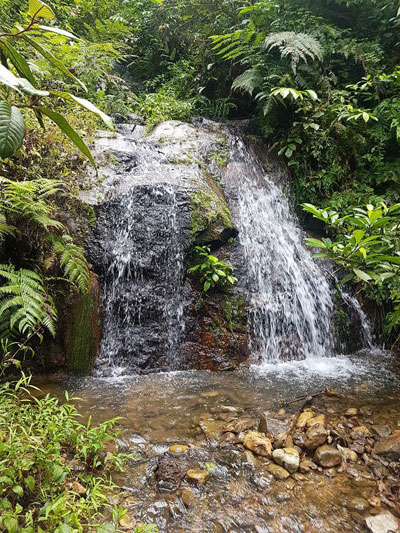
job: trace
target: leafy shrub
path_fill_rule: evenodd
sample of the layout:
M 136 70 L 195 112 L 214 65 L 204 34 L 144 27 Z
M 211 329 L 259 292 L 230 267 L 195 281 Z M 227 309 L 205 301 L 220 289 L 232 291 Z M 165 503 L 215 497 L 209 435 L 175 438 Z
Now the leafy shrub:
M 31 533 L 49 531 L 56 533 L 76 533 L 86 531 L 110 533 L 119 531 L 117 522 L 127 513 L 122 507 L 109 503 L 109 497 L 116 488 L 111 478 L 112 471 L 123 469 L 127 456 L 106 451 L 106 442 L 113 442 L 119 433 L 113 429 L 117 418 L 93 427 L 90 420 L 85 425 L 78 421 L 79 415 L 67 395 L 67 403 L 62 404 L 54 397 L 48 395 L 40 399 L 32 395 L 31 381 L 24 376 L 15 384 L 9 383 L 0 387 L 0 529 L 9 533 Z M 147 531 L 155 531 L 151 526 Z
M 194 274 L 200 277 L 205 292 L 214 287 L 225 287 L 234 285 L 237 280 L 232 274 L 233 272 L 233 267 L 224 262 L 219 260 L 216 256 L 210 254 L 210 248 L 206 246 L 197 246 L 195 249 L 197 257 L 196 258 L 197 263 L 192 267 L 188 269 L 188 274 Z
M 165 120 L 177 120 L 188 121 L 190 118 L 192 113 L 193 105 L 191 101 L 179 99 L 174 91 L 168 88 L 161 88 L 158 92 L 146 94 L 139 99 L 137 110 L 139 114 L 145 118 L 149 126 L 153 126 Z

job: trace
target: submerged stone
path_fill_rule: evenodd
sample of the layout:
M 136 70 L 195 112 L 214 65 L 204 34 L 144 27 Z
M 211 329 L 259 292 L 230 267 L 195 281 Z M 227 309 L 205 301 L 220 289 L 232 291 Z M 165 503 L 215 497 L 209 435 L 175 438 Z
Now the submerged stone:
M 185 453 L 189 450 L 189 446 L 180 444 L 176 444 L 171 446 L 170 445 L 169 452 L 171 455 L 177 455 L 177 456 L 181 455 Z
M 398 461 L 400 458 L 400 431 L 397 431 L 387 438 L 381 440 L 376 443 L 373 451 L 378 455 L 382 456 L 391 461 Z
M 193 468 L 195 469 L 189 469 L 186 473 L 187 477 L 192 480 L 195 481 L 200 484 L 204 484 L 209 476 L 210 472 L 206 470 L 204 470 L 197 468 Z
M 290 473 L 282 467 L 278 465 L 272 463 L 270 464 L 269 464 L 267 468 L 269 472 L 273 475 L 275 479 L 280 480 L 285 480 L 290 477 Z

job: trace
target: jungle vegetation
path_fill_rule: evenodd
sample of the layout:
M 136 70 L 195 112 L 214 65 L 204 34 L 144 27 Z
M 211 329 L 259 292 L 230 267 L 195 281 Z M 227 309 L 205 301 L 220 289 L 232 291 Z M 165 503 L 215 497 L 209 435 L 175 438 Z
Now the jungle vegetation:
M 377 312 L 379 333 L 389 345 L 396 345 L 400 331 L 400 12 L 399 0 L 101 0 L 0 0 L 0 352 L 2 373 L 32 352 L 45 335 L 54 335 L 57 327 L 55 296 L 60 287 L 85 292 L 91 275 L 81 246 L 84 235 L 70 223 L 78 206 L 79 173 L 86 164 L 96 165 L 89 147 L 97 127 L 113 127 L 112 118 L 135 113 L 144 117 L 149 127 L 167 119 L 189 120 L 197 115 L 217 120 L 246 119 L 268 155 L 288 170 L 293 201 L 297 209 L 321 222 L 322 238 L 309 239 L 308 244 L 338 264 L 338 282 L 353 284 L 358 295 Z M 91 494 L 85 509 L 76 495 L 66 497 L 68 472 L 61 459 L 63 449 L 75 454 L 77 440 L 87 443 L 87 459 L 101 462 L 100 471 L 108 472 L 98 452 L 111 427 L 92 430 L 76 423 L 73 407 L 61 407 L 53 399 L 35 400 L 22 405 L 21 386 L 29 391 L 27 382 L 0 390 L 6 418 L 0 420 L 0 434 L 5 435 L 16 409 L 23 407 L 24 417 L 37 421 L 37 409 L 43 410 L 53 426 L 51 437 L 39 425 L 31 427 L 46 446 L 52 440 L 50 457 L 39 457 L 37 474 L 25 476 L 23 431 L 17 425 L 13 434 L 3 437 L 2 452 L 18 462 L 13 470 L 2 471 L 1 526 L 8 531 L 82 531 L 82 524 L 101 507 L 94 492 L 109 482 L 106 474 L 89 479 Z M 215 283 L 213 265 L 204 274 L 204 283 Z M 98 531 L 115 531 L 119 510 L 106 528 Z M 31 522 L 39 515 L 42 525 L 36 530 Z M 75 441 L 64 434 L 68 426 Z M 66 520 L 66 504 L 73 505 Z M 65 416 L 65 428 L 56 421 Z

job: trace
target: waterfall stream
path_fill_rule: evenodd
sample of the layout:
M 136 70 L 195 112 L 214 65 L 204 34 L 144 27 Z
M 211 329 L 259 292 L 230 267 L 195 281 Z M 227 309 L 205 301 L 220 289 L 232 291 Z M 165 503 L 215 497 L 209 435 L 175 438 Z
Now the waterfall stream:
M 248 272 L 247 286 L 250 294 L 250 324 L 252 331 L 252 350 L 260 364 L 286 360 L 301 359 L 331 355 L 333 348 L 332 316 L 334 305 L 331 289 L 319 264 L 312 259 L 310 251 L 304 245 L 305 237 L 293 213 L 293 209 L 280 186 L 267 176 L 258 163 L 255 155 L 248 150 L 240 137 L 233 137 L 229 177 L 234 178 L 238 190 L 236 204 L 240 242 L 244 249 Z

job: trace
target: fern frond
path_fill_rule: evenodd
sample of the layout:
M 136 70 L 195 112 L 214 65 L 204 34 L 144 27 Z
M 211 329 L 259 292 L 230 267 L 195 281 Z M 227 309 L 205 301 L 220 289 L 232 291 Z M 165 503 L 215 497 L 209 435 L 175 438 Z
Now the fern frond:
M 241 74 L 233 81 L 232 85 L 232 89 L 237 90 L 241 90 L 247 92 L 251 95 L 257 88 L 261 87 L 263 82 L 263 78 L 260 71 L 256 66 L 247 70 Z
M 291 67 L 294 73 L 296 73 L 298 63 L 302 60 L 307 63 L 308 59 L 314 60 L 318 59 L 321 60 L 323 55 L 321 44 L 314 38 L 310 34 L 290 32 L 271 33 L 264 41 L 263 47 L 269 52 L 275 48 L 278 48 L 282 57 L 289 57 L 291 62 Z
M 71 237 L 68 235 L 64 235 L 61 237 L 56 237 L 52 236 L 51 239 L 53 246 L 53 250 L 55 254 L 59 255 L 60 259 L 60 264 L 65 274 L 69 280 L 79 288 L 82 292 L 86 292 L 89 284 L 90 275 L 89 274 L 89 267 L 83 252 L 82 248 L 74 244 Z
M 57 317 L 54 305 L 47 293 L 44 287 L 42 278 L 35 272 L 25 269 L 16 270 L 14 266 L 2 264 L 0 267 L 0 279 L 3 283 L 0 287 L 0 336 L 11 336 L 15 330 L 24 335 L 30 335 L 36 332 L 41 328 L 45 328 L 53 335 L 55 335 L 55 322 Z

